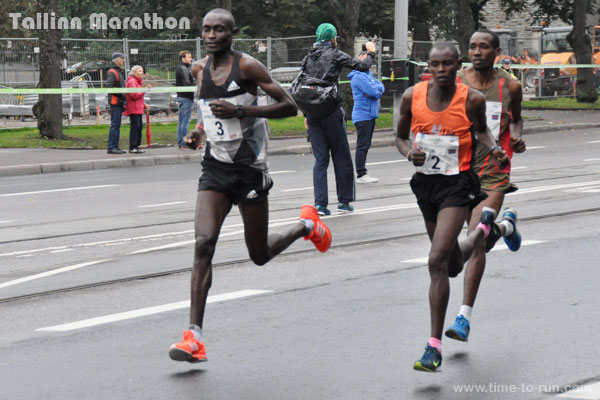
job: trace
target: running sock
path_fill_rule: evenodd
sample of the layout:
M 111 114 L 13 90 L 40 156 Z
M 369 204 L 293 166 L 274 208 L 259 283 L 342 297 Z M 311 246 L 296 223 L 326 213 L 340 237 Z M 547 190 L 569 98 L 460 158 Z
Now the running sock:
M 189 326 L 189 330 L 190 330 L 193 332 L 195 339 L 199 341 L 200 342 L 202 342 L 202 328 L 201 328 L 198 326 L 193 324 Z
M 478 228 L 482 230 L 484 234 L 484 238 L 487 238 L 491 230 L 491 227 L 488 225 L 484 224 L 480 222 L 477 226 L 476 228 Z
M 504 236 L 508 237 L 514 233 L 514 228 L 513 223 L 507 220 L 502 220 L 499 225 L 501 225 L 505 227 L 505 232 Z
M 465 305 L 461 305 L 458 315 L 460 316 L 460 315 L 464 316 L 470 323 L 471 318 L 472 308 L 473 307 Z
M 313 232 L 314 228 L 314 221 L 310 219 L 300 219 L 300 222 L 305 225 L 306 229 L 306 236 L 310 235 Z
M 437 349 L 440 353 L 441 355 L 442 349 L 442 343 L 441 339 L 438 339 L 434 337 L 431 337 L 428 342 L 429 345 Z

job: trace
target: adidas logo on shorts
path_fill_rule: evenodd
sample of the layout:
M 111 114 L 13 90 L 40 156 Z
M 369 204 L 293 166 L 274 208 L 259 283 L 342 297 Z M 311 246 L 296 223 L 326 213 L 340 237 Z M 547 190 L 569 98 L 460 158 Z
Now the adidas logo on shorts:
M 255 190 L 251 190 L 250 193 L 249 191 L 246 197 L 249 199 L 253 199 L 258 197 L 258 195 Z

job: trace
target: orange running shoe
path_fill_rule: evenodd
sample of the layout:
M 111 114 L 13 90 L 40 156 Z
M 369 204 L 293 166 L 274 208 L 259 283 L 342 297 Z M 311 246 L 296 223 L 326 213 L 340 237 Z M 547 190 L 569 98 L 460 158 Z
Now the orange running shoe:
M 183 332 L 183 339 L 181 342 L 173 344 L 170 348 L 169 353 L 170 358 L 176 361 L 187 361 L 191 363 L 206 362 L 207 358 L 204 344 L 196 340 L 192 331 L 188 330 Z
M 332 240 L 330 229 L 323 222 L 319 217 L 317 209 L 311 205 L 303 205 L 301 208 L 300 219 L 311 219 L 314 223 L 314 228 L 311 233 L 303 238 L 306 240 L 311 240 L 319 252 L 326 252 L 330 247 Z

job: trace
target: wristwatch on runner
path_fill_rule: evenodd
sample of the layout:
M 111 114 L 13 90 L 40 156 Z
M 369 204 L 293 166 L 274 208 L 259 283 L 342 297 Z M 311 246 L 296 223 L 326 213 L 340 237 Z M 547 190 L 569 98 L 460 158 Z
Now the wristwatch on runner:
M 493 152 L 496 150 L 502 150 L 501 146 L 495 145 L 491 147 L 490 150 L 489 154 L 493 157 Z
M 235 113 L 237 118 L 240 119 L 244 117 L 245 116 L 245 112 L 242 105 L 237 105 L 236 111 Z

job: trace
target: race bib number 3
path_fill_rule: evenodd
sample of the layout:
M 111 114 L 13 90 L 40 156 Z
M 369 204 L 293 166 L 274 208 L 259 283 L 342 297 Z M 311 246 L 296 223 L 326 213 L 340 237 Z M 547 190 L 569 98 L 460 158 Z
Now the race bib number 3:
M 240 121 L 238 118 L 224 119 L 220 119 L 214 116 L 210 107 L 209 104 L 211 100 L 206 100 L 202 99 L 199 100 L 204 124 L 204 129 L 208 140 L 213 142 L 220 141 L 230 141 L 238 139 L 242 137 L 242 133 Z
M 415 135 L 416 147 L 422 150 L 426 153 L 426 158 L 423 166 L 417 167 L 416 171 L 429 175 L 433 174 L 454 175 L 459 174 L 459 137 L 450 135 L 434 135 L 419 133 Z
M 487 125 L 490 130 L 496 141 L 499 139 L 501 125 L 502 111 L 502 103 L 498 102 L 494 102 L 488 101 L 486 104 L 486 115 Z

